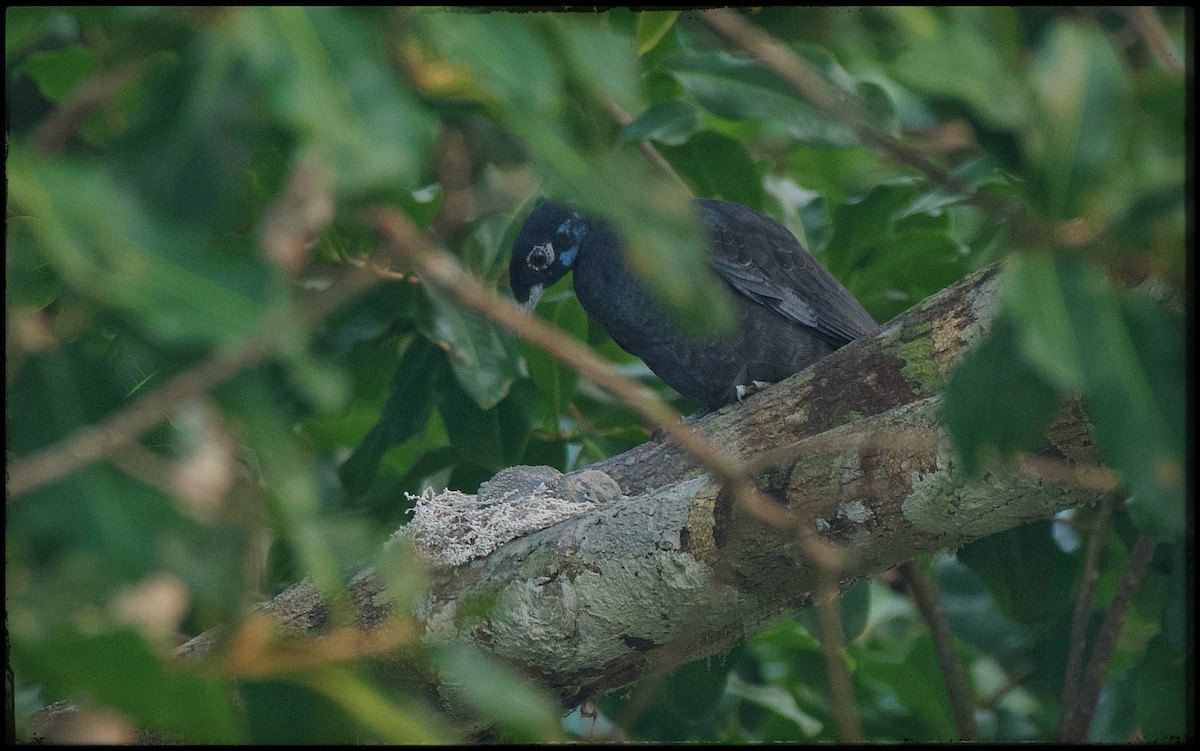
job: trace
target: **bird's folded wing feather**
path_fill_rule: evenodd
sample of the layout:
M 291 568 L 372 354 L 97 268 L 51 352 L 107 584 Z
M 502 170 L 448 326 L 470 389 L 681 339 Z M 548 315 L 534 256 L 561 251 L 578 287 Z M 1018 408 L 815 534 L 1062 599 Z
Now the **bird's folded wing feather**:
M 847 290 L 804 250 L 796 238 L 783 227 L 748 209 L 734 204 L 701 200 L 698 204 L 712 247 L 711 264 L 720 276 L 742 294 L 787 318 L 812 329 L 835 346 L 840 346 L 877 328 L 876 323 Z

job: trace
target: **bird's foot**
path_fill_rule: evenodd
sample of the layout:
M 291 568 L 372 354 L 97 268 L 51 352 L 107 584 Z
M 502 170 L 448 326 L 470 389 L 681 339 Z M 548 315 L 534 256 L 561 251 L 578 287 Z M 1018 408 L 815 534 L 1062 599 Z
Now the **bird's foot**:
M 706 410 L 702 409 L 692 414 L 682 417 L 680 421 L 687 425 L 693 425 L 701 418 L 709 414 L 711 410 Z M 661 442 L 667 437 L 665 432 L 660 426 L 652 432 L 650 440 L 653 442 Z
M 754 380 L 749 385 L 739 384 L 735 385 L 735 391 L 737 399 L 740 403 L 745 398 L 773 384 L 764 381 Z

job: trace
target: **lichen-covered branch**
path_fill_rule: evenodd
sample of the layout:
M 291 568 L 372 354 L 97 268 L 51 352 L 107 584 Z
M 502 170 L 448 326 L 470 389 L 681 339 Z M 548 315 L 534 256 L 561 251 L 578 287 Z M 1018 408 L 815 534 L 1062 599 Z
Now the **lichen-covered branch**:
M 844 586 L 925 553 L 950 548 L 1098 499 L 1104 491 L 1093 484 L 1062 484 L 1018 459 L 990 467 L 973 481 L 960 475 L 949 437 L 938 424 L 939 388 L 992 313 L 996 273 L 989 268 L 961 282 L 884 327 L 876 337 L 845 347 L 794 378 L 701 420 L 700 427 L 749 466 L 758 487 L 793 523 L 772 525 L 734 501 L 719 481 L 670 444 L 650 444 L 593 466 L 619 482 L 627 496 L 510 542 L 483 557 L 441 571 L 414 613 L 426 642 L 465 641 L 514 662 L 569 705 L 650 674 L 726 649 L 811 602 L 822 573 L 800 552 L 807 535 L 842 550 L 837 584 Z M 1041 457 L 1085 470 L 1099 465 L 1082 407 L 1070 401 L 1057 413 Z M 302 584 L 280 595 L 269 607 L 298 634 L 325 633 L 334 626 L 314 589 Z M 369 632 L 394 617 L 380 583 L 367 572 L 350 587 L 361 629 Z M 184 651 L 195 656 L 209 650 L 198 643 Z

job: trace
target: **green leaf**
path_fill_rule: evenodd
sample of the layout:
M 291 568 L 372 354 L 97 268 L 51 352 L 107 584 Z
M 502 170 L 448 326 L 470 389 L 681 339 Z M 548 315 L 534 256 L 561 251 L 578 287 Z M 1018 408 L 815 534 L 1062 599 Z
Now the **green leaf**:
M 361 741 L 355 726 L 345 712 L 331 699 L 307 687 L 288 681 L 266 679 L 242 681 L 239 686 L 239 693 L 246 710 L 248 742 L 258 745 L 351 744 Z
M 552 34 L 560 38 L 561 49 L 574 76 L 587 83 L 593 92 L 608 99 L 627 110 L 640 106 L 639 73 L 632 40 L 612 30 L 602 16 L 579 14 L 546 14 L 543 18 Z
M 274 115 L 292 128 L 304 146 L 309 145 L 334 169 L 337 191 L 344 196 L 390 189 L 410 189 L 417 186 L 435 135 L 435 119 L 387 72 L 380 27 L 344 8 L 241 8 L 231 14 L 229 41 L 234 44 L 233 54 L 249 66 L 250 73 L 261 88 Z
M 1017 327 L 1009 317 L 1002 314 L 994 321 L 988 337 L 955 368 L 946 387 L 942 404 L 942 418 L 951 433 L 968 475 L 976 473 L 985 450 L 993 450 L 1002 454 L 1036 449 L 1041 445 L 1057 404 L 1057 393 L 1023 357 L 1017 335 Z
M 1026 253 L 1010 256 L 1001 285 L 1001 300 L 1004 307 L 1018 325 L 1019 339 L 1023 355 L 1042 377 L 1060 389 L 1081 388 L 1085 382 L 1084 366 L 1079 342 L 1067 309 L 1054 258 L 1050 255 Z
M 905 50 L 889 65 L 889 71 L 900 81 L 917 90 L 943 97 L 958 99 L 968 104 L 983 122 L 992 127 L 1019 131 L 1032 117 L 1032 103 L 1030 93 L 1022 84 L 1016 62 L 1006 54 L 1005 45 L 996 43 L 997 37 L 1008 32 L 997 23 L 986 25 L 968 11 L 949 9 L 946 18 L 931 13 L 923 15 L 930 27 L 923 34 L 910 36 Z M 1011 10 L 995 9 L 993 17 L 1011 14 Z
M 1006 272 L 1002 298 L 1007 317 L 1016 322 L 1021 360 L 1037 370 L 1038 377 L 1062 389 L 1082 388 L 1097 443 L 1109 463 L 1120 472 L 1134 494 L 1129 505 L 1137 526 L 1157 541 L 1180 540 L 1184 528 L 1183 495 L 1184 396 L 1185 392 L 1184 337 L 1180 319 L 1144 297 L 1121 297 L 1100 271 L 1084 263 L 1041 255 L 1015 256 Z
M 487 409 L 498 403 L 508 392 L 510 386 L 519 373 L 519 358 L 507 332 L 481 313 L 445 299 L 441 293 L 428 289 L 428 293 L 434 308 L 432 338 L 448 347 L 447 353 L 456 379 L 480 408 Z
M 1188 699 L 1191 671 L 1188 656 L 1176 651 L 1168 645 L 1166 639 L 1160 636 L 1152 639 L 1147 648 L 1143 659 L 1133 671 L 1137 725 L 1146 741 L 1152 743 L 1179 741 L 1188 735 L 1188 719 L 1191 714 L 1191 703 Z
M 855 584 L 843 591 L 839 600 L 839 612 L 843 635 L 843 641 L 848 642 L 857 638 L 866 627 L 870 614 L 870 582 L 865 580 Z M 819 639 L 822 632 L 818 614 L 815 607 L 802 609 L 793 619 Z
M 498 410 L 492 409 L 484 410 L 479 408 L 467 394 L 452 383 L 443 383 L 438 387 L 437 402 L 439 411 L 442 416 L 451 445 L 457 450 L 461 459 L 490 474 L 506 467 L 503 439 L 500 428 Z M 468 484 L 463 490 L 471 490 L 476 486 Z
M 141 636 L 132 631 L 123 630 L 91 635 L 68 631 L 59 631 L 36 643 L 15 642 L 15 654 L 27 679 L 41 683 L 49 696 L 57 699 L 84 697 L 124 713 L 145 727 L 166 731 L 190 743 L 225 744 L 240 740 L 237 724 L 221 682 L 180 671 L 174 666 L 168 669 Z
M 728 683 L 729 693 L 743 701 L 762 708 L 770 713 L 793 723 L 800 729 L 803 738 L 810 739 L 820 733 L 824 727 L 820 720 L 800 708 L 794 696 L 783 688 L 776 686 L 752 684 L 742 680 L 735 674 L 730 674 Z
M 214 247 L 212 238 L 197 230 L 170 223 L 151 213 L 97 162 L 45 161 L 15 148 L 9 154 L 8 169 L 10 196 L 28 215 L 29 226 L 38 240 L 43 255 L 65 281 L 93 298 L 128 313 L 155 340 L 176 343 L 223 343 L 254 331 L 270 297 L 265 288 L 268 277 L 264 266 L 225 259 Z
M 1069 612 L 1072 606 L 1072 597 L 1079 561 L 1064 553 L 1054 544 L 1050 530 L 1052 522 L 1040 521 L 977 540 L 959 549 L 956 557 L 986 583 L 993 598 L 1002 611 L 1019 623 L 1029 626 L 1042 625 Z
M 637 14 L 636 35 L 637 55 L 644 55 L 656 47 L 661 40 L 673 27 L 679 15 L 679 11 L 642 11 Z
M 1120 670 L 1106 682 L 1098 699 L 1091 727 L 1088 734 L 1088 743 L 1122 744 L 1130 742 L 1136 730 L 1136 699 L 1131 670 Z
M 735 57 L 722 51 L 709 52 L 683 52 L 671 56 L 666 68 L 688 94 L 694 97 L 701 106 L 716 115 L 733 120 L 756 119 L 779 122 L 793 138 L 801 142 L 827 146 L 848 146 L 857 143 L 856 137 L 846 129 L 819 116 L 809 104 L 795 97 L 786 83 L 758 61 Z
M 525 743 L 560 741 L 562 734 L 559 722 L 560 711 L 558 705 L 527 679 L 492 655 L 473 648 L 458 646 L 439 649 L 433 658 L 440 667 L 445 685 L 474 708 L 478 715 L 501 728 L 512 742 Z
M 1095 440 L 1106 460 L 1118 470 L 1134 495 L 1128 504 L 1133 520 L 1143 532 L 1158 542 L 1181 540 L 1185 528 L 1183 434 L 1180 409 L 1184 398 L 1184 337 L 1180 320 L 1147 303 L 1124 304 L 1101 272 L 1079 261 L 1059 265 L 1059 278 L 1086 372 L 1085 403 L 1093 424 Z
M 1032 81 L 1037 99 L 1038 113 L 1034 127 L 1025 135 L 1025 150 L 1036 171 L 1038 192 L 1044 202 L 1039 207 L 1049 218 L 1066 219 L 1078 214 L 1088 192 L 1094 188 L 1099 171 L 1112 165 L 1118 153 L 1124 119 L 1113 114 L 1120 109 L 1125 93 L 1125 77 L 1123 65 L 1109 41 L 1100 29 L 1059 22 L 1051 27 L 1032 67 Z
M 647 140 L 653 140 L 669 146 L 680 146 L 695 133 L 699 122 L 700 113 L 694 105 L 682 99 L 671 99 L 653 105 L 623 128 L 620 135 L 621 141 L 626 143 Z
M 692 187 L 697 195 L 728 200 L 761 211 L 763 200 L 763 190 L 761 178 L 744 146 L 737 140 L 710 130 L 697 132 L 680 146 L 665 145 L 660 149 L 662 154 Z
M 448 59 L 467 67 L 478 94 L 510 125 L 524 118 L 554 119 L 562 107 L 562 69 L 526 14 L 498 12 L 478 14 L 440 10 L 423 10 L 416 18 L 418 31 L 425 42 Z
M 550 414 L 546 416 L 548 430 L 557 431 L 559 416 L 567 413 L 579 380 L 577 372 L 540 349 L 519 341 L 517 346 L 527 366 L 530 378 L 549 401 L 551 407 Z M 580 340 L 586 340 L 588 321 L 586 313 L 573 295 L 541 303 L 538 314 Z
M 33 52 L 26 58 L 21 67 L 35 81 L 42 92 L 50 101 L 59 102 L 84 79 L 95 71 L 97 66 L 96 55 L 92 49 L 77 44 L 62 49 Z
M 926 632 L 917 637 L 912 649 L 902 662 L 894 663 L 879 661 L 861 663 L 855 675 L 856 682 L 883 684 L 898 701 L 911 713 L 903 734 L 909 741 L 946 742 L 953 740 L 956 736 L 943 677 L 939 668 L 931 637 Z
M 939 602 L 955 636 L 967 644 L 994 656 L 1003 664 L 1008 664 L 1010 655 L 1016 655 L 1030 644 L 1032 633 L 1029 627 L 1014 621 L 998 606 L 992 594 L 981 578 L 955 557 L 946 556 L 937 561 L 936 568 Z M 977 565 L 992 565 L 983 563 L 977 560 Z
M 426 425 L 433 407 L 433 387 L 443 375 L 446 360 L 437 347 L 423 338 L 417 337 L 407 348 L 394 375 L 388 398 L 376 424 L 344 463 L 337 470 L 349 497 L 359 496 L 366 491 L 375 477 L 381 460 L 388 449 L 415 435 Z

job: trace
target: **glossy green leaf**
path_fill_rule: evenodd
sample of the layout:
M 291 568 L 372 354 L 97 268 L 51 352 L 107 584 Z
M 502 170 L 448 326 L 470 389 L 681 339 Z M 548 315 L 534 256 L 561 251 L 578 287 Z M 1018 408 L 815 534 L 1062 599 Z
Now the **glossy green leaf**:
M 433 406 L 433 386 L 445 373 L 445 358 L 436 346 L 422 338 L 416 338 L 408 347 L 395 372 L 387 401 L 377 423 L 337 471 L 349 496 L 358 496 L 365 492 L 375 476 L 383 456 L 391 447 L 407 440 L 425 426 Z
M 119 308 L 139 322 L 146 334 L 165 342 L 224 342 L 253 331 L 264 309 L 266 275 L 263 268 L 228 261 L 215 252 L 210 239 L 192 229 L 172 225 L 151 214 L 98 164 L 90 162 L 43 162 L 32 155 L 14 149 L 8 163 L 10 196 L 26 213 L 43 255 L 66 282 L 99 301 Z
M 553 117 L 561 107 L 562 72 L 547 46 L 527 17 L 520 14 L 497 12 L 481 14 L 441 10 L 424 10 L 418 17 L 418 28 L 423 39 L 448 59 L 465 66 L 469 70 L 475 89 L 504 119 Z
M 698 196 L 724 199 L 761 211 L 763 202 L 763 190 L 761 177 L 741 143 L 734 139 L 709 130 L 696 133 L 679 146 L 665 145 L 659 149 L 676 170 L 689 184 Z
M 232 52 L 247 65 L 257 84 L 269 93 L 267 102 L 276 116 L 291 127 L 304 144 L 310 144 L 334 170 L 337 188 L 346 196 L 383 189 L 415 187 L 431 146 L 435 130 L 434 118 L 374 60 L 382 61 L 384 53 L 379 27 L 343 8 L 275 8 L 243 8 L 232 14 L 230 39 L 236 46 Z
M 240 694 L 246 710 L 248 740 L 254 744 L 289 745 L 320 743 L 347 744 L 358 741 L 354 725 L 332 700 L 309 688 L 289 681 L 267 679 L 246 681 L 242 684 Z
M 638 116 L 621 130 L 621 140 L 627 142 L 651 140 L 670 146 L 679 146 L 688 140 L 696 131 L 699 122 L 700 114 L 696 107 L 685 100 L 672 99 L 653 105 Z
M 939 602 L 954 635 L 965 643 L 996 656 L 1003 660 L 1028 646 L 1032 637 L 1030 628 L 1015 621 L 1001 609 L 981 577 L 977 576 L 972 569 L 955 558 L 944 557 L 936 567 Z M 993 567 L 1004 564 L 976 563 Z M 1002 569 L 992 574 L 1002 575 Z M 989 580 L 994 580 L 996 575 L 989 575 Z
M 870 612 L 870 591 L 869 582 L 862 581 L 844 590 L 839 600 L 839 615 L 843 632 L 842 637 L 844 642 L 853 641 L 862 633 L 868 623 Z M 819 639 L 822 632 L 819 617 L 815 607 L 801 610 L 795 617 L 795 621 Z
M 1093 422 L 1095 439 L 1108 462 L 1121 473 L 1134 495 L 1129 507 L 1138 526 L 1156 541 L 1179 540 L 1184 532 L 1182 430 L 1179 411 L 1184 394 L 1183 333 L 1180 321 L 1149 304 L 1124 306 L 1100 271 L 1078 262 L 1059 267 L 1064 296 L 1086 370 L 1085 403 Z
M 1143 738 L 1149 742 L 1176 742 L 1186 737 L 1189 730 L 1187 720 L 1190 665 L 1188 657 L 1169 646 L 1164 638 L 1159 637 L 1151 641 L 1141 662 L 1134 671 L 1134 683 L 1137 724 Z
M 1085 384 L 1084 367 L 1080 345 L 1069 316 L 1054 259 L 1046 255 L 1023 254 L 1013 256 L 1005 272 L 1002 297 L 1005 308 L 1019 323 L 1019 339 L 1023 355 L 1046 380 L 1060 389 L 1079 388 Z
M 583 80 L 597 93 L 627 110 L 640 106 L 639 78 L 633 41 L 612 30 L 602 17 L 579 14 L 554 14 L 546 17 L 555 36 L 561 37 L 562 48 L 568 65 L 573 74 Z
M 519 360 L 508 333 L 482 314 L 447 300 L 438 292 L 428 290 L 435 309 L 431 336 L 447 347 L 448 358 L 457 381 L 480 407 L 486 409 L 495 405 L 506 395 L 513 380 L 518 374 Z
M 637 51 L 638 55 L 644 55 L 658 45 L 661 40 L 673 27 L 679 15 L 679 11 L 642 11 L 637 14 L 636 35 Z
M 899 663 L 878 661 L 861 665 L 856 675 L 858 679 L 868 683 L 880 683 L 887 687 L 891 696 L 909 710 L 908 739 L 927 742 L 945 742 L 953 740 L 956 734 L 951 716 L 949 702 L 931 638 L 924 633 L 916 641 L 904 661 Z
M 675 55 L 670 59 L 668 70 L 683 88 L 704 108 L 718 116 L 735 120 L 760 119 L 780 122 L 793 138 L 803 142 L 829 146 L 847 146 L 857 142 L 855 136 L 843 127 L 823 118 L 807 103 L 795 97 L 785 82 L 759 62 L 717 51 L 713 52 L 691 52 Z
M 911 37 L 903 53 L 892 62 L 889 69 L 900 81 L 918 90 L 943 97 L 957 98 L 968 104 L 981 120 L 993 127 L 1019 130 L 1032 118 L 1032 97 L 1016 72 L 1018 61 L 1011 59 L 1003 45 L 994 43 L 998 29 L 989 28 L 972 12 L 959 9 L 948 9 L 947 18 L 926 13 L 930 28 L 923 35 Z M 998 8 L 993 18 L 1012 11 Z

